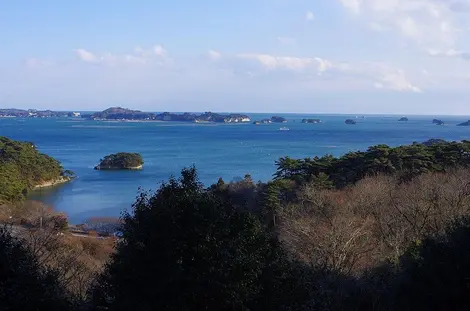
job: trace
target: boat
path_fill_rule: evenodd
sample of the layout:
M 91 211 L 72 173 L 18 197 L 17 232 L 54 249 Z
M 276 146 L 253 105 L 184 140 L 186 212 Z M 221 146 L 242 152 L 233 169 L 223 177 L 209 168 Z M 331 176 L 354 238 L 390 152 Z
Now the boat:
M 285 127 L 282 127 L 278 130 L 283 131 L 289 131 L 289 128 Z

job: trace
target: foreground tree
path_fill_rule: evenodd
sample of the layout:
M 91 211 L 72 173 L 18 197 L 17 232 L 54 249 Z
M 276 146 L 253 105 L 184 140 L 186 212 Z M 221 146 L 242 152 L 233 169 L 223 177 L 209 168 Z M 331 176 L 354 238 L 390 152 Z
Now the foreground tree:
M 468 310 L 470 306 L 470 218 L 467 216 L 455 222 L 447 229 L 445 234 L 434 238 L 428 238 L 409 249 L 402 259 L 402 269 L 397 281 L 397 296 L 395 300 L 398 304 L 396 309 L 407 310 Z
M 290 300 L 285 296 L 296 295 L 297 291 L 293 283 L 285 282 L 290 276 L 286 262 L 279 258 L 280 251 L 269 234 L 252 214 L 243 211 L 223 201 L 211 192 L 205 190 L 198 181 L 195 168 L 182 170 L 182 177 L 178 180 L 173 178 L 162 186 L 153 196 L 143 194 L 135 201 L 133 214 L 124 214 L 123 239 L 99 280 L 92 294 L 92 303 L 96 310 L 251 310 L 261 309 L 260 303 L 273 304 L 273 299 L 279 299 L 279 291 L 285 291 L 284 300 Z
M 0 310 L 44 311 L 53 310 L 72 310 L 70 304 L 64 299 L 65 295 L 59 284 L 55 274 L 45 269 L 39 264 L 37 259 L 29 250 L 24 247 L 20 241 L 11 236 L 10 232 L 4 228 L 0 228 Z

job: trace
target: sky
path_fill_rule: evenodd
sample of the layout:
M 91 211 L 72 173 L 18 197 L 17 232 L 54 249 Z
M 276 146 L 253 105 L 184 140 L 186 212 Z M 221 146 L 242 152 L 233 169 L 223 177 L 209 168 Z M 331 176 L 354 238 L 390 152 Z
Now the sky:
M 119 106 L 147 111 L 198 111 L 255 112 L 425 114 L 470 115 L 470 0 L 198 0 L 133 0 L 88 0 L 74 1 L 52 0 L 8 0 L 0 2 L 0 108 L 28 108 L 66 110 L 101 110 L 111 106 Z

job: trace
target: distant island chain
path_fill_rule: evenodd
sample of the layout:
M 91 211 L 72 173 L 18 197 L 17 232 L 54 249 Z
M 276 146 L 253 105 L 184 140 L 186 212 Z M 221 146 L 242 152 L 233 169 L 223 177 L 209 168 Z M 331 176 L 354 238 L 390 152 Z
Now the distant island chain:
M 257 125 L 276 123 L 288 123 L 287 119 L 279 116 L 272 116 L 270 119 L 252 120 L 248 115 L 235 113 L 225 114 L 206 112 L 199 114 L 186 112 L 180 114 L 167 112 L 159 113 L 146 112 L 119 107 L 112 107 L 100 112 L 88 113 L 75 112 L 28 109 L 29 110 L 17 109 L 0 109 L 0 118 L 78 118 L 97 121 L 156 121 L 206 123 L 251 123 Z M 315 124 L 322 123 L 322 120 L 316 119 L 302 119 L 300 123 L 311 124 Z M 359 123 L 354 119 L 349 118 L 345 120 L 345 124 L 353 125 Z M 445 125 L 444 121 L 437 119 L 433 119 L 431 123 L 441 126 Z M 470 126 L 470 120 L 457 124 L 457 126 Z M 397 120 L 400 122 L 409 122 L 409 117 L 402 117 Z M 366 117 L 362 116 L 355 119 L 363 119 Z

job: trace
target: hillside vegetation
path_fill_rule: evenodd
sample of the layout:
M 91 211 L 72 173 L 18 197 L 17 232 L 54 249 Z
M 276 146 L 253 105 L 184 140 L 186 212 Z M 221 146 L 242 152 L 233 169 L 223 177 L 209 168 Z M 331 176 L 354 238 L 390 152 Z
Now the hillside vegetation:
M 179 178 L 171 178 L 152 193 L 139 193 L 131 212 L 122 214 L 121 236 L 111 254 L 111 243 L 101 244 L 85 239 L 69 250 L 45 242 L 57 239 L 54 222 L 50 230 L 32 231 L 21 237 L 6 236 L 0 243 L 11 245 L 21 238 L 21 253 L 9 253 L 6 268 L 35 279 L 43 270 L 56 272 L 50 278 L 20 286 L 14 297 L 30 295 L 29 299 L 67 306 L 78 306 L 77 310 L 215 310 L 286 311 L 333 310 L 468 310 L 470 306 L 470 243 L 470 171 L 468 159 L 468 142 L 437 142 L 393 148 L 381 145 L 337 158 L 330 156 L 320 158 L 297 160 L 286 158 L 279 160 L 276 178 L 268 183 L 255 183 L 249 175 L 237 182 L 226 183 L 221 179 L 207 189 L 200 183 L 195 167 L 183 169 Z M 18 272 L 12 262 L 24 252 L 33 259 L 23 264 L 29 268 Z M 52 296 L 37 290 L 37 282 L 44 282 L 54 290 Z M 0 284 L 0 294 L 15 286 L 15 281 Z M 65 238 L 60 245 L 71 247 Z M 39 304 L 37 310 L 49 310 Z M 78 251 L 83 252 L 84 256 L 76 257 Z
M 319 157 L 300 159 L 285 157 L 276 162 L 277 168 L 275 175 L 276 180 L 288 179 L 299 183 L 320 182 L 327 186 L 342 188 L 353 184 L 365 177 L 380 174 L 397 174 L 404 180 L 408 180 L 423 173 L 434 172 L 443 172 L 456 167 L 466 167 L 470 165 L 470 141 L 454 142 L 446 142 L 438 140 L 430 140 L 429 142 L 417 143 L 408 146 L 390 147 L 386 145 L 373 146 L 364 151 L 350 152 L 338 158 L 330 155 Z
M 38 185 L 45 182 L 54 181 L 62 177 L 69 178 L 70 172 L 64 171 L 61 165 L 58 161 L 47 155 L 40 153 L 32 143 L 28 142 L 18 142 L 5 137 L 0 137 L 0 203 L 5 202 L 14 202 L 24 199 L 28 192 Z

